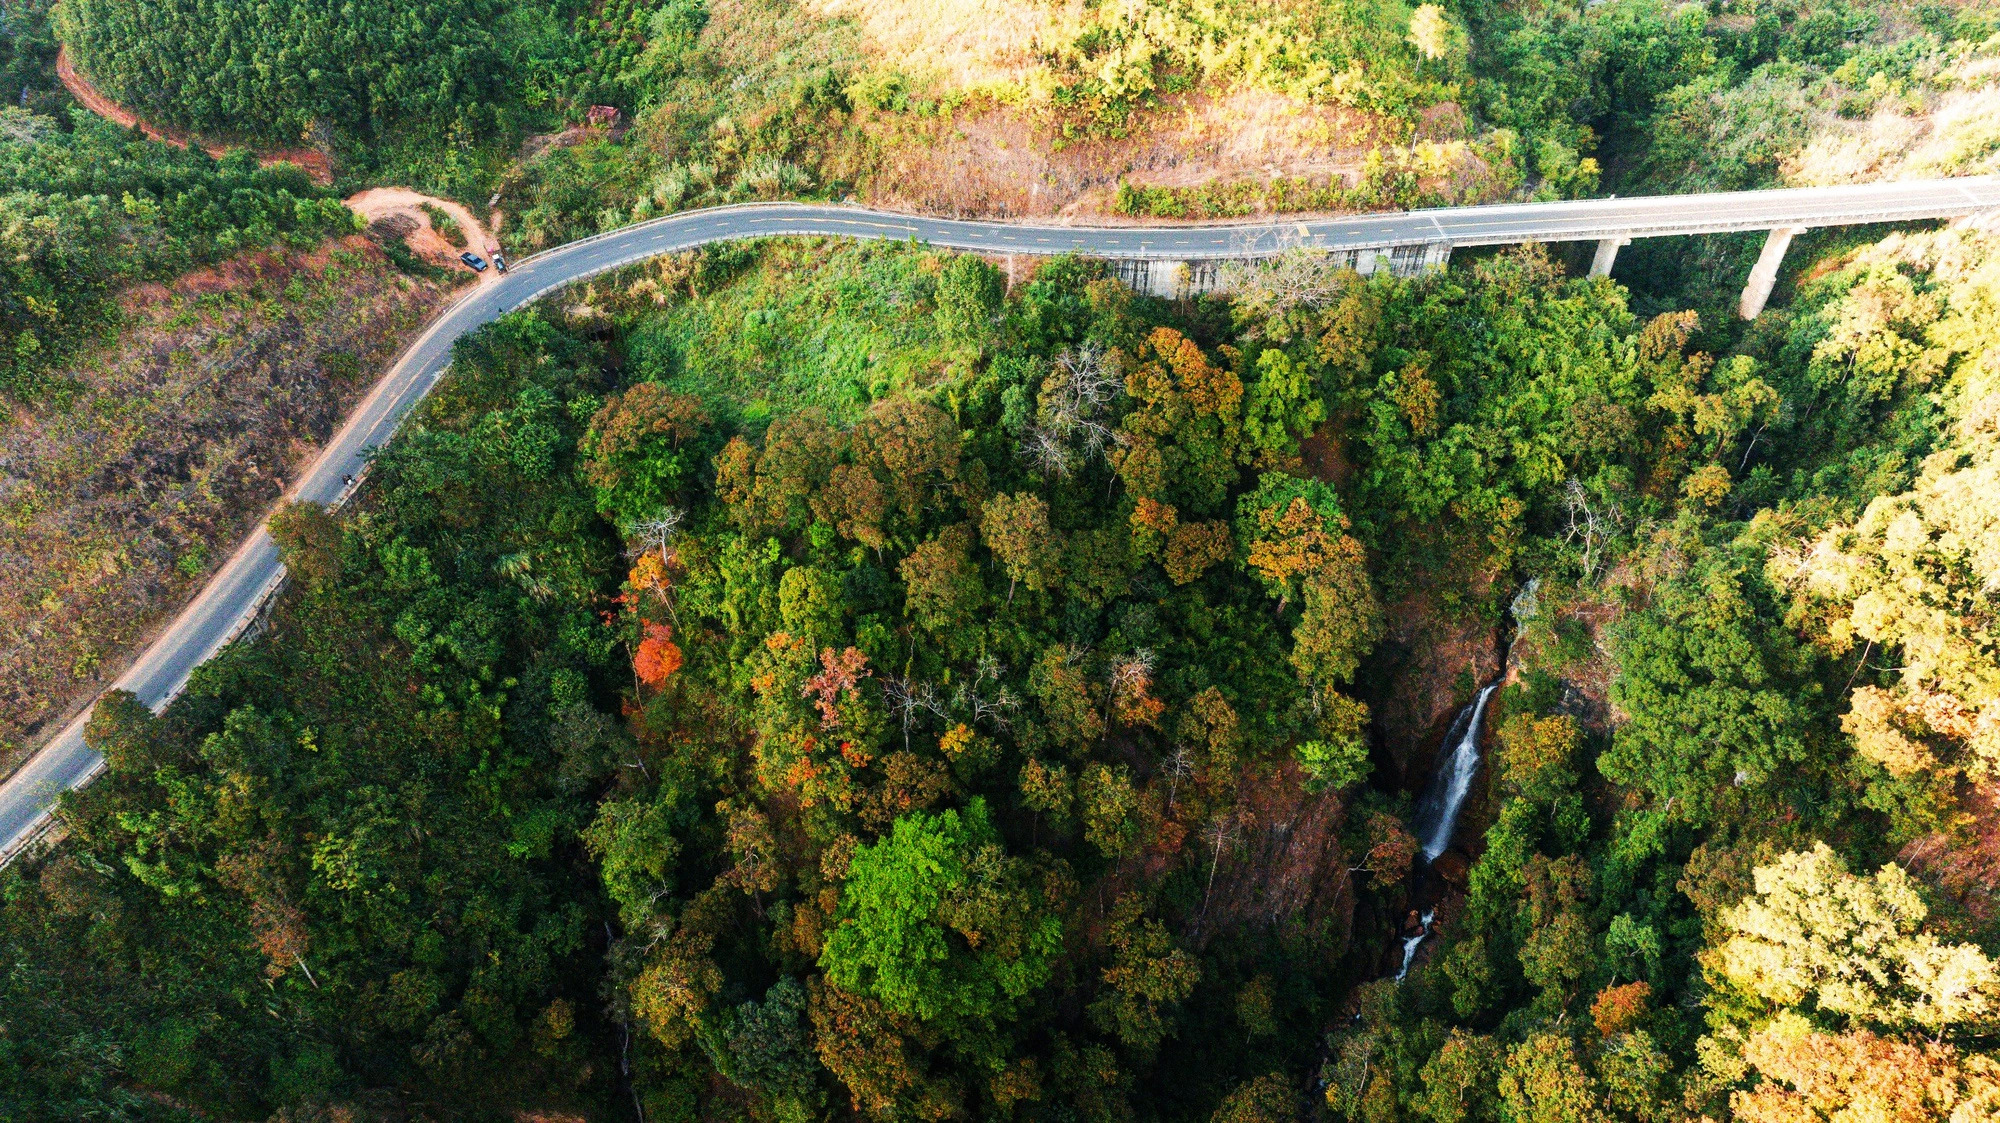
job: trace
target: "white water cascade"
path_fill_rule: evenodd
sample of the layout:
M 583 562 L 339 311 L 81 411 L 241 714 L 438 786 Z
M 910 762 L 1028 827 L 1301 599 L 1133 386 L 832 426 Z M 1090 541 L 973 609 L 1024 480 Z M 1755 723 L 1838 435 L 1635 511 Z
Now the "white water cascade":
M 1490 695 L 1499 686 L 1497 682 L 1483 688 L 1474 702 L 1462 709 L 1454 720 L 1441 748 L 1444 754 L 1432 782 L 1418 806 L 1414 823 L 1426 863 L 1433 861 L 1449 847 L 1460 811 L 1469 792 L 1481 758 L 1480 747 L 1483 713 Z
M 1403 938 L 1403 950 L 1401 966 L 1394 980 L 1400 983 L 1407 974 L 1418 947 L 1430 933 L 1435 910 L 1422 913 L 1420 929 L 1417 934 Z
M 1441 745 L 1437 770 L 1416 809 L 1412 825 L 1420 843 L 1425 863 L 1434 862 L 1451 844 L 1456 825 L 1481 760 L 1481 739 L 1484 711 L 1491 695 L 1506 680 L 1514 646 L 1511 641 L 1501 661 L 1501 678 L 1481 689 L 1474 701 L 1458 711 Z M 1511 602 L 1509 610 L 1518 625 L 1538 614 L 1539 578 L 1528 581 Z M 1418 948 L 1431 933 L 1434 910 L 1423 913 L 1417 934 L 1403 938 L 1402 965 L 1395 978 L 1399 983 L 1406 975 Z
M 1449 847 L 1463 803 L 1468 795 L 1481 758 L 1480 744 L 1484 709 L 1492 692 L 1505 681 L 1511 661 L 1513 646 L 1511 641 L 1501 661 L 1501 679 L 1483 688 L 1473 702 L 1459 711 L 1441 744 L 1437 770 L 1417 808 L 1413 823 L 1426 863 L 1433 862 Z M 1508 607 L 1518 626 L 1538 614 L 1539 578 L 1533 578 L 1518 591 Z

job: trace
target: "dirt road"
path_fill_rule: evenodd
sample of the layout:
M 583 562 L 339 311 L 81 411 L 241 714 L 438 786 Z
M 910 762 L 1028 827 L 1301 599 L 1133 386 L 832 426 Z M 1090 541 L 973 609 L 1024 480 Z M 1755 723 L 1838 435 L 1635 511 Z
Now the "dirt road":
M 199 140 L 177 132 L 160 128 L 142 120 L 100 92 L 74 68 L 64 47 L 59 49 L 56 68 L 58 78 L 73 97 L 92 112 L 125 128 L 138 127 L 147 137 L 185 149 L 195 142 L 212 157 L 219 159 L 230 151 L 230 147 Z M 303 169 L 316 182 L 324 185 L 333 182 L 332 164 L 326 154 L 308 149 L 257 150 L 258 163 L 264 167 L 279 163 L 292 163 Z
M 412 250 L 442 265 L 458 267 L 458 249 L 435 230 L 422 205 L 427 203 L 448 213 L 466 233 L 468 248 L 489 258 L 500 248 L 498 242 L 463 205 L 402 188 L 376 188 L 359 192 L 345 202 L 370 222 L 392 215 L 403 215 L 415 221 L 417 229 L 406 239 Z M 181 147 L 198 144 L 213 157 L 220 158 L 231 149 L 148 123 L 101 93 L 74 68 L 64 47 L 58 53 L 56 69 L 60 81 L 77 101 L 92 112 L 124 128 L 137 127 L 151 139 Z M 330 184 L 333 179 L 331 162 L 324 153 L 306 149 L 259 150 L 260 165 L 290 162 L 304 169 L 317 183 Z M 479 278 L 487 284 L 497 279 L 497 273 L 490 270 Z
M 489 259 L 499 250 L 499 243 L 467 208 L 458 203 L 399 187 L 379 187 L 359 192 L 346 200 L 346 205 L 371 222 L 398 214 L 414 220 L 419 227 L 404 240 L 413 251 L 441 264 L 457 267 L 460 248 L 450 243 L 435 230 L 422 205 L 428 204 L 449 214 L 465 233 L 467 248 Z M 491 284 L 500 279 L 497 271 L 490 269 L 478 275 L 480 283 Z

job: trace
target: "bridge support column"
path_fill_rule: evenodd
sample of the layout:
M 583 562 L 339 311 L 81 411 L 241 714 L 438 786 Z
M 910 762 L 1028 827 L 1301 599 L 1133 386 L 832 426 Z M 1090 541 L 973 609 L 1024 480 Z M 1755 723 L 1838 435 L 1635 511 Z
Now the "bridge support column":
M 1757 262 L 1751 272 L 1739 304 L 1739 315 L 1744 320 L 1754 320 L 1764 308 L 1773 288 L 1784 257 L 1791 241 L 1798 234 L 1804 232 L 1805 227 L 1780 227 L 1771 230 Z
M 1166 299 L 1174 299 L 1186 295 L 1184 289 L 1185 264 L 1177 260 L 1152 260 L 1144 263 L 1146 272 L 1143 285 L 1138 287 L 1146 294 Z
M 1598 241 L 1589 274 L 1593 277 L 1608 277 L 1612 270 L 1618 251 L 1622 246 L 1630 244 L 1630 238 L 1606 238 Z

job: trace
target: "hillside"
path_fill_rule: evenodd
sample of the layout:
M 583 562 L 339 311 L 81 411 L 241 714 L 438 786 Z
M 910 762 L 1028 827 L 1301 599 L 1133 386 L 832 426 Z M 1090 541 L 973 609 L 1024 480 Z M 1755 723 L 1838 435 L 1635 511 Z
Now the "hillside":
M 19 402 L 38 403 L 61 390 L 54 369 L 116 321 L 116 297 L 133 284 L 156 282 L 223 259 L 245 248 L 280 242 L 302 247 L 355 231 L 354 217 L 331 192 L 314 184 L 295 166 L 260 168 L 248 153 L 218 163 L 203 153 L 148 141 L 84 113 L 67 122 L 8 105 L 0 108 L 0 246 L 5 248 L 5 287 L 0 289 L 0 389 Z
M 349 4 L 337 17 L 285 0 L 274 20 L 195 30 L 209 9 L 176 3 L 140 20 L 129 0 L 76 0 L 62 9 L 56 28 L 86 76 L 147 120 L 273 151 L 305 145 L 354 184 L 401 182 L 479 207 L 497 191 L 519 221 L 513 236 L 528 250 L 682 207 L 757 198 L 821 196 L 950 214 L 1203 218 L 1810 182 L 1975 170 L 1994 158 L 1995 16 L 1983 6 L 1716 4 L 1709 9 L 1627 0 L 1574 10 L 1515 5 L 1407 5 L 1398 0 L 1330 6 L 1137 0 L 1118 4 L 849 5 L 831 0 L 632 0 L 590 9 L 562 0 L 456 0 L 392 12 Z M 585 127 L 592 103 L 622 111 L 616 128 Z
M 0 462 L 7 465 L 8 485 L 0 514 L 0 772 L 12 767 L 22 749 L 104 687 L 152 630 L 202 584 L 271 503 L 443 295 L 441 288 L 397 273 L 372 244 L 354 236 L 304 251 L 255 252 L 121 294 L 114 332 L 83 347 L 46 375 L 61 390 L 42 403 L 18 407 L 0 429 Z
M 4 16 L 5 63 L 22 91 L 19 105 L 0 110 L 0 386 L 9 406 L 1 429 L 0 550 L 9 560 L 0 587 L 0 775 L 117 675 L 153 628 L 207 578 L 413 330 L 443 298 L 442 273 L 405 252 L 396 235 L 356 238 L 363 221 L 328 187 L 279 154 L 231 151 L 133 127 L 135 119 L 101 98 L 88 105 L 117 119 L 107 122 L 69 103 L 47 3 L 15 5 Z M 456 250 L 434 236 L 423 248 L 456 269 Z M 359 201 L 374 218 L 376 196 Z
M 1851 241 L 1806 263 L 1787 304 L 1736 330 L 1687 313 L 1635 316 L 1617 284 L 1569 277 L 1532 247 L 1416 279 L 1329 273 L 1309 300 L 1252 272 L 1230 300 L 1140 300 L 1087 262 L 1055 261 L 1013 284 L 981 260 L 898 246 L 799 241 L 716 248 L 594 280 L 555 308 L 515 314 L 461 345 L 451 377 L 384 458 L 357 510 L 292 509 L 275 527 L 295 580 L 266 633 L 207 667 L 162 719 L 113 698 L 92 727 L 111 772 L 70 807 L 71 844 L 7 875 L 8 1079 L 18 1109 L 167 1102 L 234 1118 L 543 1116 L 768 1119 L 1427 1120 L 1791 1118 L 1814 1103 L 1889 1102 L 1901 1119 L 1970 1119 L 1998 1094 L 1988 1031 L 1999 1008 L 1990 644 L 1996 234 L 1978 225 Z M 1422 767 L 1400 758 L 1377 707 L 1450 712 L 1481 681 L 1395 674 L 1389 639 L 1480 630 L 1518 637 L 1485 727 L 1489 762 L 1470 814 L 1434 864 L 1416 859 Z M 98 1060 L 51 1048 L 86 1031 L 121 1044 Z M 1401 982 L 1398 947 L 1423 912 L 1431 924 Z
M 1988 1123 L 2000 1102 L 2000 218 L 1804 234 L 1757 319 L 1734 312 L 1760 234 L 1642 240 L 1593 278 L 1582 245 L 1461 250 L 1445 270 L 1361 276 L 1310 250 L 1228 268 L 1229 292 L 1160 301 L 1081 258 L 991 260 L 912 244 L 793 238 L 715 244 L 591 278 L 459 339 L 448 370 L 339 510 L 287 504 L 270 521 L 290 579 L 254 635 L 223 650 L 160 715 L 113 691 L 87 730 L 106 770 L 59 806 L 64 838 L 0 870 L 0 1119 L 208 1123 Z M 688 207 L 780 197 L 841 198 L 932 212 L 1137 223 L 2000 171 L 2000 10 L 1989 3 L 1285 0 L 348 0 L 25 0 L 0 11 L 0 74 L 23 85 L 0 137 L 0 767 L 100 686 L 175 602 L 195 589 L 458 278 L 458 246 L 525 252 Z M 79 73 L 133 129 L 72 109 L 53 76 L 59 41 Z M 331 183 L 266 159 L 303 146 Z
M 1689 6 L 1630 0 L 1573 11 L 1526 6 L 1285 8 L 1230 5 L 1035 6 L 994 22 L 951 8 L 919 19 L 895 4 L 856 6 L 729 0 L 708 6 L 698 34 L 650 45 L 627 75 L 632 131 L 547 151 L 501 176 L 528 244 L 539 245 L 680 207 L 751 198 L 818 194 L 950 214 L 1203 218 L 1285 211 L 1363 210 L 1512 198 L 1764 186 L 1858 176 L 1945 174 L 1981 169 L 1996 151 L 1981 100 L 1994 97 L 1995 21 L 1985 8 L 1719 6 L 1697 18 Z M 1858 144 L 1886 152 L 1914 147 L 1906 167 L 1847 151 Z

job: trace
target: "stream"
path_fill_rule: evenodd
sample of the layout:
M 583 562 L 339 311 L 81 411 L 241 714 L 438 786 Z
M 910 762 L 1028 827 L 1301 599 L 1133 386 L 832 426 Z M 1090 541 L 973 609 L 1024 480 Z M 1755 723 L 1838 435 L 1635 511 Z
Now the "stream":
M 1422 913 L 1420 927 L 1416 935 L 1404 937 L 1401 966 L 1394 978 L 1396 982 L 1401 982 L 1407 974 L 1419 946 L 1430 933 L 1435 914 L 1435 909 Z

